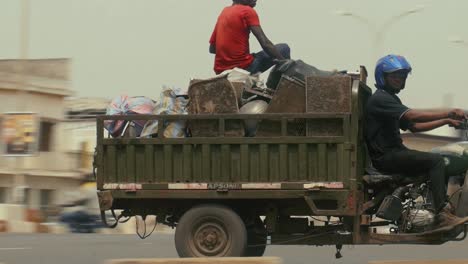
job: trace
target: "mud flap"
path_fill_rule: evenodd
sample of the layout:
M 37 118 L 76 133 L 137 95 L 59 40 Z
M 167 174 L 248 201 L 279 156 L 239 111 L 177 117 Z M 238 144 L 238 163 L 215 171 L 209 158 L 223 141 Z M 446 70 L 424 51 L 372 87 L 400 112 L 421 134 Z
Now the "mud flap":
M 456 215 L 460 217 L 464 217 L 468 216 L 468 172 L 465 176 L 464 185 L 463 183 L 462 189 L 459 196 L 457 200 L 457 204 L 455 205 L 456 209 Z
M 106 212 L 102 210 L 100 211 L 101 219 L 102 221 L 105 226 L 112 229 L 116 227 L 118 224 L 119 223 L 117 219 L 115 221 L 113 224 L 109 224 L 107 220 L 107 218 L 105 213 Z

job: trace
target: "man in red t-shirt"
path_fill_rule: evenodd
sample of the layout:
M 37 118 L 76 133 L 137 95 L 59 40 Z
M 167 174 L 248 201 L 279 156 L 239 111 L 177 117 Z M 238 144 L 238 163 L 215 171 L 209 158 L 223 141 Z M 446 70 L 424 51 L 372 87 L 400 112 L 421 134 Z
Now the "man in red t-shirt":
M 214 71 L 218 74 L 226 70 L 232 69 L 236 67 L 244 69 L 252 73 L 263 72 L 267 70 L 275 64 L 275 60 L 279 60 L 290 59 L 290 47 L 286 44 L 280 44 L 274 45 L 266 36 L 261 28 L 258 16 L 256 12 L 253 8 L 256 4 L 256 0 L 233 0 L 233 5 L 225 8 L 219 16 L 210 40 L 210 53 L 216 54 L 215 59 Z M 250 55 L 249 40 L 250 31 L 254 34 L 262 47 L 263 51 Z

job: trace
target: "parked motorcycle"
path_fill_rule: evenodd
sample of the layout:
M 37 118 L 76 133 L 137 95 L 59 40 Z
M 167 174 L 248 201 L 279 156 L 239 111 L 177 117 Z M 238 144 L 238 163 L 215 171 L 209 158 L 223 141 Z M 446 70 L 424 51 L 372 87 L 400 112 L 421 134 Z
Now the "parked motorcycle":
M 405 175 L 383 174 L 371 168 L 367 170 L 367 175 L 364 176 L 368 198 L 362 209 L 366 214 L 374 215 L 384 220 L 381 225 L 390 225 L 390 233 L 420 233 L 428 231 L 432 229 L 435 219 L 435 214 L 432 202 L 431 188 L 426 175 Z M 451 185 L 449 193 L 449 201 L 456 210 L 457 216 L 463 217 L 468 215 L 468 177 L 466 177 L 468 170 L 468 141 L 462 141 L 435 148 L 431 152 L 439 154 L 443 156 L 446 167 L 446 176 Z M 465 139 L 468 132 L 468 121 L 465 121 L 459 128 L 463 133 Z M 464 229 L 458 229 L 458 234 Z

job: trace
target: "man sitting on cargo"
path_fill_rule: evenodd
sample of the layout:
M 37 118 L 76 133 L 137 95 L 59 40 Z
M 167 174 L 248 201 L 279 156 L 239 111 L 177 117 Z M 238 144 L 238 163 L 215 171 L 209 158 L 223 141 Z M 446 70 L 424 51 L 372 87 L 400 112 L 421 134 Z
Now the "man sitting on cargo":
M 276 60 L 290 59 L 290 47 L 286 44 L 280 44 L 274 45 L 265 35 L 260 25 L 259 18 L 255 10 L 253 9 L 256 5 L 257 0 L 233 0 L 232 6 L 224 8 L 219 16 L 210 40 L 210 45 L 209 49 L 210 53 L 215 54 L 214 71 L 218 74 L 236 67 L 244 69 L 252 73 L 264 72 L 274 65 Z M 250 55 L 249 40 L 250 31 L 254 34 L 262 47 L 263 51 Z
M 432 130 L 447 125 L 454 127 L 460 126 L 463 120 L 467 118 L 466 114 L 460 109 L 442 110 L 430 110 L 424 111 L 411 109 L 403 105 L 397 94 L 404 89 L 407 77 L 412 70 L 411 66 L 403 56 L 389 55 L 380 59 L 377 63 L 375 71 L 375 76 L 377 91 L 371 96 L 366 105 L 366 129 L 365 133 L 368 150 L 374 167 L 379 170 L 386 173 L 416 175 L 420 173 L 427 173 L 429 177 L 432 191 L 434 208 L 438 214 L 436 218 L 436 228 L 458 223 L 462 220 L 454 215 L 454 209 L 447 201 L 446 190 L 445 165 L 442 156 L 437 154 L 418 151 L 409 149 L 403 145 L 399 129 L 421 132 Z

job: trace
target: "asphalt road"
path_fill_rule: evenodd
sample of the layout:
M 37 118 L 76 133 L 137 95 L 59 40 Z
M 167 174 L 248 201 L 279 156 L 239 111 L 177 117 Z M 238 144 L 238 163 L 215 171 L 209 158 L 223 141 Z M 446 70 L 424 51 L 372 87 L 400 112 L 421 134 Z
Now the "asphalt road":
M 0 263 L 10 264 L 102 264 L 106 259 L 126 258 L 144 258 L 177 257 L 173 242 L 173 235 L 157 233 L 146 239 L 142 240 L 135 235 L 69 234 L 58 235 L 52 234 L 0 234 Z M 337 260 L 334 256 L 335 252 L 334 247 L 294 246 L 267 246 L 266 256 L 277 256 L 283 258 L 285 264 L 296 264 L 315 263 L 326 264 L 331 263 L 364 264 L 371 260 L 412 260 L 435 259 L 468 259 L 468 240 L 461 242 L 452 242 L 439 246 L 410 246 L 406 245 L 364 246 L 344 247 L 342 251 L 343 258 Z

